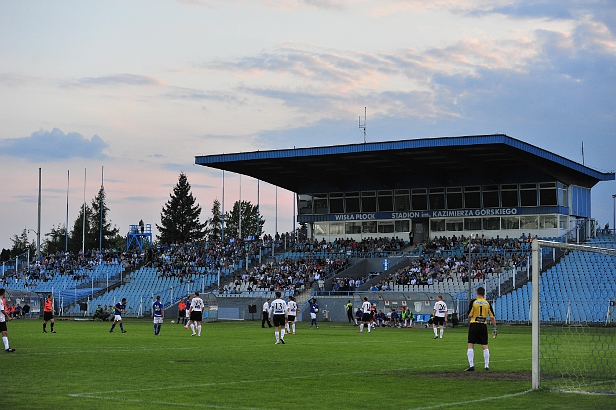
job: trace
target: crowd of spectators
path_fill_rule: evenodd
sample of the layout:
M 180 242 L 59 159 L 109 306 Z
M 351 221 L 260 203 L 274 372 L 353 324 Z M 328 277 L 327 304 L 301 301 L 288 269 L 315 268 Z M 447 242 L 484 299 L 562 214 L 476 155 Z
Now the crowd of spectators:
M 510 237 L 500 238 L 497 234 L 496 238 L 487 238 L 483 235 L 471 238 L 463 235 L 459 237 L 454 236 L 450 237 L 436 237 L 427 243 L 423 244 L 425 252 L 443 253 L 444 251 L 461 250 L 468 254 L 470 246 L 470 253 L 499 253 L 515 251 L 519 251 L 523 248 L 525 243 L 531 243 L 533 238 L 537 238 L 537 234 L 533 237 L 529 232 L 527 236 L 524 232 L 519 238 L 508 238 Z
M 344 268 L 349 262 L 346 258 L 301 258 L 295 259 L 286 258 L 281 260 L 267 262 L 259 266 L 255 266 L 244 272 L 238 273 L 232 283 L 219 289 L 220 294 L 239 294 L 245 292 L 250 293 L 257 290 L 274 291 L 296 291 L 311 287 L 315 284 L 320 287 L 324 287 L 324 279 L 339 270 Z
M 368 237 L 358 241 L 351 239 L 338 238 L 331 242 L 327 242 L 324 238 L 320 242 L 316 239 L 299 241 L 289 250 L 296 252 L 310 252 L 323 251 L 327 253 L 343 253 L 352 252 L 358 254 L 358 256 L 370 256 L 370 254 L 378 252 L 394 252 L 401 251 L 407 245 L 405 241 L 397 237 L 393 238 L 376 238 Z

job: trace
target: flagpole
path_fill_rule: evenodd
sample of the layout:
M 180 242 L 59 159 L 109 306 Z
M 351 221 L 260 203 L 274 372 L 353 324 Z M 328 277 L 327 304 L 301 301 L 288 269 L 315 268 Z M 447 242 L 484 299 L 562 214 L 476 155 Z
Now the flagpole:
M 66 212 L 65 233 L 65 250 L 67 253 L 68 249 L 68 229 L 69 207 L 69 201 L 70 179 L 70 170 L 67 170 L 67 187 L 66 208 Z
M 82 234 L 82 254 L 85 255 L 85 237 L 86 215 L 86 190 L 87 172 L 87 168 L 84 168 L 84 181 L 83 202 L 83 211 Z

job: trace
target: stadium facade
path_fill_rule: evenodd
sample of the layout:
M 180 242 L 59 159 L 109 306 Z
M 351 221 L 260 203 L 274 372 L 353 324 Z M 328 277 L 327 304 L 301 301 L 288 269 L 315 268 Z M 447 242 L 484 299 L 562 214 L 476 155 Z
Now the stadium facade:
M 615 179 L 615 174 L 601 172 L 503 134 L 407 140 L 226 154 L 195 157 L 195 164 L 251 176 L 296 193 L 298 223 L 306 224 L 310 237 L 331 241 L 337 238 L 396 237 L 407 239 L 411 231 L 414 243 L 437 236 L 483 235 L 487 238 L 523 236 L 557 237 L 574 229 L 591 230 L 591 188 L 599 182 Z

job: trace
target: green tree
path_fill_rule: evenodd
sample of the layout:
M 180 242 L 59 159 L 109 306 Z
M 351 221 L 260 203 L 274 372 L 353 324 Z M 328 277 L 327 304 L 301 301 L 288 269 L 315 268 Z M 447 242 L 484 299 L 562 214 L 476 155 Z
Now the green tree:
M 251 236 L 260 237 L 262 234 L 265 221 L 262 216 L 258 214 L 258 207 L 249 201 L 241 201 L 241 236 L 244 238 Z M 240 229 L 240 201 L 236 201 L 231 211 L 225 213 L 225 237 L 231 238 L 235 237 L 239 237 Z
M 104 186 L 101 185 L 101 187 L 91 203 L 91 208 L 92 212 L 89 215 L 90 221 L 91 235 L 86 238 L 86 249 L 99 249 L 100 246 L 103 249 L 108 249 L 111 244 L 111 238 L 115 237 L 119 233 L 119 229 L 111 224 L 111 221 L 108 221 L 108 217 L 109 209 L 105 201 L 106 196 L 105 193 Z M 100 238 L 101 228 L 102 226 L 102 245 Z M 102 217 L 101 214 L 101 204 L 102 206 Z
M 69 250 L 75 254 L 82 250 L 84 219 L 84 206 L 81 206 L 79 214 L 75 220 L 69 235 Z M 86 242 L 85 249 L 87 250 L 92 248 L 88 241 L 92 236 L 90 225 L 90 217 L 92 214 L 92 209 L 86 203 L 85 208 L 86 219 L 85 217 L 85 232 Z
M 47 236 L 41 245 L 41 249 L 42 253 L 46 254 L 55 253 L 59 251 L 64 251 L 66 247 L 66 228 L 62 225 L 58 223 L 58 227 L 52 226 L 50 233 L 45 235 Z
M 218 199 L 214 199 L 211 211 L 212 217 L 208 219 L 207 223 L 206 232 L 207 238 L 215 240 L 221 239 L 222 229 L 222 222 L 221 203 Z
M 36 245 L 34 241 L 30 242 L 28 236 L 27 231 L 25 227 L 20 235 L 15 234 L 11 239 L 13 246 L 11 250 L 11 257 L 15 257 L 24 254 L 29 250 L 32 258 L 36 253 Z
M 161 234 L 157 236 L 161 243 L 183 243 L 198 240 L 202 240 L 205 236 L 205 232 L 206 224 L 200 222 L 201 208 L 192 194 L 190 185 L 185 174 L 182 172 L 179 176 L 178 182 L 173 189 L 169 199 L 162 208 L 161 215 L 161 224 L 156 226 Z

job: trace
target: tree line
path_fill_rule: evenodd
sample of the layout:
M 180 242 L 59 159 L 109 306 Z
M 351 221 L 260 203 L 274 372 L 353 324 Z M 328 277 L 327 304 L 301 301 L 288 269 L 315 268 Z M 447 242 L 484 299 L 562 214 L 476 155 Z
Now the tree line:
M 182 172 L 167 201 L 162 207 L 160 224 L 155 224 L 159 232 L 155 241 L 161 244 L 183 243 L 204 240 L 220 240 L 228 238 L 247 237 L 251 236 L 260 237 L 263 233 L 264 220 L 257 207 L 248 201 L 236 201 L 230 211 L 222 213 L 220 200 L 214 199 L 211 210 L 212 216 L 202 223 L 200 218 L 202 209 L 193 194 L 186 175 Z M 41 234 L 41 254 L 48 254 L 66 250 L 76 254 L 82 250 L 109 249 L 123 250 L 126 245 L 126 238 L 119 234 L 119 230 L 109 219 L 109 209 L 105 201 L 106 195 L 103 185 L 90 203 L 82 206 L 68 234 L 68 243 L 65 223 L 54 224 L 49 233 Z M 36 252 L 36 243 L 28 239 L 28 233 L 25 228 L 20 234 L 15 234 L 11 239 L 13 245 L 11 249 L 1 249 L 0 262 L 25 254 L 29 251 L 33 259 Z

